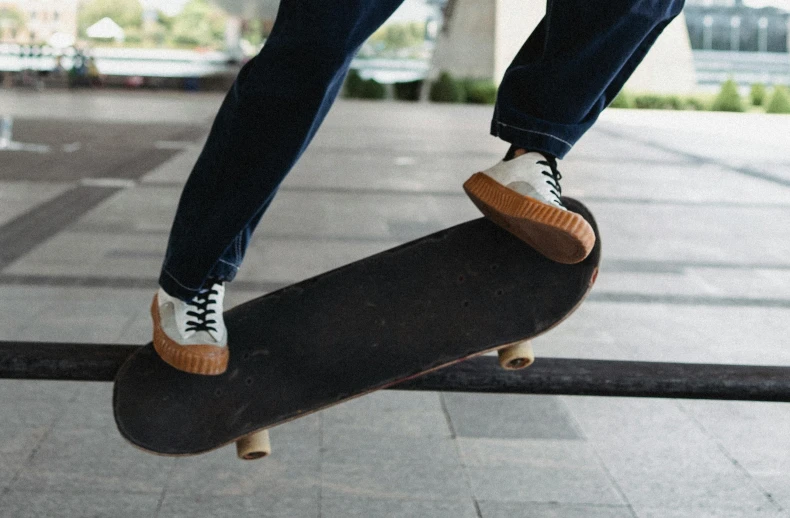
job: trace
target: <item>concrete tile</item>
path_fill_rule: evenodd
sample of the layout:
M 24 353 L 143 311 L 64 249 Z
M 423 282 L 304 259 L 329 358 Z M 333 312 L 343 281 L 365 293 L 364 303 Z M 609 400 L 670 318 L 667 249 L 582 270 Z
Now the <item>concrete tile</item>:
M 372 436 L 391 435 L 405 437 L 436 438 L 449 438 L 451 434 L 438 395 L 434 393 L 400 392 L 396 391 L 381 391 L 361 397 L 323 411 L 322 414 L 324 433 L 329 436 L 337 434 L 368 435 Z
M 581 435 L 571 419 L 570 415 L 561 400 L 555 397 L 541 396 L 504 395 L 447 393 L 443 395 L 456 436 L 463 437 L 530 438 L 580 439 Z
M 625 504 L 605 470 L 599 466 L 591 466 L 559 467 L 539 465 L 526 468 L 522 466 L 500 466 L 492 467 L 470 466 L 466 468 L 475 498 L 480 501 L 554 503 L 608 505 L 621 506 Z
M 338 464 L 326 462 L 322 464 L 321 477 L 322 498 L 335 499 L 349 496 L 361 498 L 415 500 L 433 500 L 450 501 L 468 498 L 469 488 L 461 470 L 448 469 L 447 466 L 433 465 L 427 463 L 417 464 L 394 462 L 371 462 L 356 464 Z
M 148 234 L 144 233 L 120 235 L 111 233 L 79 232 L 65 231 L 40 244 L 30 252 L 5 269 L 5 273 L 18 275 L 108 277 L 120 277 L 157 278 L 163 258 L 167 239 L 167 234 Z M 133 255 L 125 255 L 118 252 L 131 249 L 137 252 Z
M 81 392 L 83 383 L 76 382 L 62 381 L 9 379 L 10 380 L 0 380 L 0 390 L 3 412 L 8 411 L 8 405 L 14 403 L 14 408 L 18 408 L 18 404 L 24 406 L 26 401 L 32 401 L 60 403 L 71 400 Z
M 761 508 L 768 504 L 767 497 L 757 484 L 725 454 L 704 430 L 680 409 L 678 402 L 603 398 L 578 398 L 577 402 L 568 400 L 568 405 L 606 467 L 628 500 L 634 507 L 653 508 L 731 508 L 738 507 Z
M 551 439 L 500 439 L 460 437 L 456 440 L 461 459 L 465 466 L 486 467 L 506 466 L 519 467 L 525 470 L 548 468 L 588 468 L 602 467 L 593 446 L 585 441 L 574 441 Z
M 0 487 L 13 481 L 12 492 L 51 494 L 151 491 L 153 497 L 172 467 L 176 471 L 163 504 L 163 514 L 199 514 L 202 509 L 287 516 L 289 508 L 313 517 L 318 491 L 324 491 L 326 513 L 426 515 L 455 512 L 448 504 L 471 501 L 469 486 L 459 482 L 448 425 L 437 394 L 373 395 L 271 430 L 275 453 L 259 463 L 239 463 L 230 447 L 205 458 L 164 460 L 131 450 L 118 436 L 106 407 L 109 386 L 0 381 L 0 400 L 23 402 L 18 408 L 4 404 L 0 426 Z M 655 273 L 603 269 L 597 290 L 788 299 L 787 271 L 745 268 L 758 262 L 788 263 L 786 230 L 775 222 L 788 220 L 790 188 L 743 173 L 745 167 L 790 179 L 782 118 L 764 116 L 608 110 L 562 164 L 564 192 L 589 200 L 602 229 L 606 261 L 734 262 L 735 269 L 693 268 Z M 784 405 L 655 402 L 562 397 L 568 417 L 544 408 L 548 426 L 530 429 L 539 439 L 459 437 L 456 444 L 476 489 L 495 498 L 539 498 L 537 502 L 481 500 L 483 516 L 621 516 L 627 506 L 549 503 L 556 486 L 564 491 L 558 496 L 587 498 L 607 469 L 640 516 L 773 516 L 772 499 L 789 509 Z M 239 278 L 257 282 L 290 282 L 479 214 L 459 189 L 466 176 L 499 160 L 508 145 L 485 134 L 491 107 L 422 105 L 340 101 L 289 178 L 258 232 Z M 650 360 L 790 364 L 783 323 L 789 319 L 787 309 L 589 302 L 564 324 L 535 343 L 538 355 Z M 134 188 L 125 189 L 94 208 L 66 231 L 43 243 L 11 267 L 43 278 L 54 275 L 156 279 L 181 184 L 200 148 L 197 142 L 148 172 Z M 4 285 L 0 290 L 0 339 L 60 339 L 144 342 L 151 337 L 147 311 L 151 290 L 83 290 Z M 198 122 L 207 127 L 222 95 L 188 96 L 139 92 L 134 94 L 0 91 L 0 103 L 28 116 L 88 120 Z M 11 197 L 0 208 L 0 222 L 51 196 L 64 185 L 13 182 L 0 185 Z M 524 433 L 525 419 L 504 407 L 486 423 L 478 415 L 490 405 L 471 405 L 467 421 L 479 434 L 508 430 Z M 80 516 L 80 502 L 68 500 L 57 513 Z M 56 411 L 46 409 L 50 403 L 65 412 L 50 435 L 46 435 Z M 575 430 L 576 439 L 563 440 L 553 432 Z M 322 439 L 328 475 L 319 473 Z M 27 401 L 43 405 L 36 412 L 26 412 Z M 594 473 L 587 482 L 579 478 L 586 468 Z M 210 496 L 199 502 L 196 495 L 205 489 Z M 96 323 L 95 314 L 107 315 L 106 323 Z
M 75 429 L 60 428 L 56 426 L 47 436 L 11 487 L 18 490 L 67 492 L 94 491 L 152 493 L 160 494 L 175 459 L 156 456 L 137 450 L 123 440 L 116 431 L 89 428 Z
M 167 494 L 174 495 L 248 496 L 278 494 L 311 498 L 318 498 L 320 476 L 316 465 L 309 463 L 303 465 L 290 462 L 287 458 L 282 460 L 278 458 L 275 449 L 271 457 L 253 461 L 238 461 L 233 445 L 202 455 L 177 459 L 167 483 Z M 273 449 L 278 447 L 273 443 Z
M 185 183 L 198 157 L 203 146 L 203 138 L 200 142 L 194 143 L 192 147 L 188 147 L 167 161 L 152 170 L 141 178 L 141 181 L 145 183 Z
M 114 419 L 112 405 L 113 383 L 108 383 L 98 382 L 94 383 L 80 383 L 80 390 L 74 401 L 63 404 L 63 413 L 57 423 L 57 429 L 68 430 L 94 429 L 116 434 L 118 433 Z
M 435 466 L 445 466 L 449 469 L 460 469 L 461 466 L 455 442 L 451 438 L 435 437 L 406 437 L 390 433 L 374 434 L 363 432 L 353 432 L 345 428 L 330 427 L 323 432 L 322 457 L 325 462 L 334 463 L 395 462 L 402 464 L 415 464 L 425 463 Z
M 17 331 L 15 339 L 30 341 L 74 342 L 83 343 L 110 343 L 125 342 L 124 330 L 142 314 L 146 312 L 153 292 L 146 290 L 124 290 L 124 297 L 118 297 L 118 290 L 109 288 L 36 288 L 30 290 L 37 298 L 47 300 L 35 317 Z
M 496 502 L 483 500 L 479 502 L 482 518 L 630 518 L 634 516 L 628 507 L 611 505 L 576 505 L 553 503 L 528 503 Z
M 459 501 L 429 501 L 358 497 L 349 495 L 341 498 L 322 498 L 321 503 L 321 518 L 359 518 L 378 517 L 399 518 L 421 517 L 440 518 L 478 518 L 474 504 L 470 498 L 466 498 Z
M 157 514 L 157 518 L 189 518 L 197 516 L 209 516 L 217 518 L 241 518 L 245 517 L 286 518 L 319 518 L 319 502 L 318 497 L 299 496 L 296 491 L 284 494 L 278 491 L 266 491 L 252 496 L 183 495 L 167 493 Z
M 55 422 L 62 413 L 62 403 L 55 401 L 28 399 L 4 399 L 1 411 L 3 417 L 0 421 L 0 487 L 6 487 L 12 482 L 15 476 L 28 461 L 33 453 L 39 446 L 44 438 L 50 431 Z
M 145 494 L 126 492 L 111 492 L 99 489 L 84 488 L 80 491 L 70 492 L 13 490 L 0 498 L 1 515 L 9 517 L 20 518 L 37 518 L 50 516 L 67 517 L 121 518 L 135 518 L 145 516 L 155 516 L 159 498 L 158 494 Z
M 321 458 L 321 441 L 322 433 L 320 423 L 320 416 L 316 413 L 269 429 L 272 447 L 271 457 L 263 461 L 274 460 L 292 465 L 318 468 Z
M 753 477 L 756 483 L 769 495 L 771 500 L 786 510 L 790 510 L 790 484 L 788 484 L 788 478 L 786 474 L 760 475 L 758 474 Z
M 71 185 L 67 183 L 47 183 L 20 181 L 0 181 L 0 225 L 4 225 L 13 219 L 27 212 L 35 207 L 52 199 L 66 191 Z
M 704 507 L 692 507 L 679 509 L 659 508 L 643 508 L 637 507 L 633 510 L 639 518 L 749 518 L 753 517 L 758 518 L 769 517 L 773 518 L 786 517 L 788 516 L 787 512 L 771 505 L 763 507 L 742 507 L 738 508 Z
M 681 407 L 693 417 L 721 446 L 730 456 L 752 475 L 784 476 L 790 481 L 790 452 L 787 447 L 787 438 L 790 433 L 790 416 L 786 403 L 707 401 L 686 401 L 681 403 Z

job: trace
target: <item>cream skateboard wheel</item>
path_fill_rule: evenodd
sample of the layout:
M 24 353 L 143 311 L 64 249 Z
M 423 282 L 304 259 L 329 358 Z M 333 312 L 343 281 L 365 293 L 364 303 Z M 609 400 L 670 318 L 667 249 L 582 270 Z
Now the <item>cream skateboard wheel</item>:
M 499 362 L 502 368 L 508 370 L 518 370 L 528 367 L 534 363 L 535 358 L 533 349 L 530 340 L 515 343 L 504 347 L 498 350 Z
M 271 444 L 268 430 L 264 430 L 249 435 L 240 439 L 236 443 L 238 457 L 243 460 L 256 460 L 268 456 L 271 452 Z

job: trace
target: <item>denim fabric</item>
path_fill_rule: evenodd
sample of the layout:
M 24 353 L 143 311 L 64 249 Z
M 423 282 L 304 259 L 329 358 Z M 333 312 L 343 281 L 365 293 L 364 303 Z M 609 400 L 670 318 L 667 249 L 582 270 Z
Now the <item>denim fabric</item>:
M 229 281 L 235 277 L 253 232 L 283 180 L 309 144 L 339 92 L 351 62 L 359 47 L 397 8 L 403 0 L 282 0 L 272 32 L 261 52 L 243 67 L 219 110 L 206 143 L 183 190 L 174 220 L 159 283 L 171 295 L 188 301 L 211 278 Z M 492 134 L 514 145 L 562 158 L 614 97 L 668 22 L 681 11 L 683 0 L 548 0 L 546 17 L 533 32 L 509 68 L 501 84 L 491 128 Z
M 527 40 L 507 70 L 500 86 L 490 133 L 523 149 L 543 152 L 562 159 L 571 148 L 594 123 L 603 109 L 612 101 L 668 23 L 682 11 L 684 0 L 547 0 L 547 14 Z

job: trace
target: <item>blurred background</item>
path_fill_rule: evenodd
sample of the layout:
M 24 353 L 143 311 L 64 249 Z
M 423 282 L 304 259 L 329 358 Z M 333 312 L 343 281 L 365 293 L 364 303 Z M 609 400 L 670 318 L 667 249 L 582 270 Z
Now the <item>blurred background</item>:
M 229 447 L 197 458 L 159 458 L 134 449 L 119 436 L 111 412 L 112 384 L 0 380 L 0 517 L 83 516 L 140 517 L 244 516 L 293 517 L 410 516 L 445 518 L 790 517 L 790 413 L 786 403 L 632 399 L 383 391 L 272 429 L 273 455 L 264 461 L 240 464 Z M 561 163 L 563 194 L 581 199 L 596 215 L 603 241 L 602 271 L 588 300 L 562 326 L 535 340 L 536 356 L 649 361 L 790 365 L 787 327 L 790 320 L 790 120 L 789 0 L 687 0 L 684 12 L 666 30 L 613 104 Z M 278 4 L 267 0 L 0 0 L 0 341 L 143 344 L 151 340 L 150 306 L 178 199 L 224 95 L 240 67 L 265 44 Z M 508 63 L 543 13 L 543 0 L 409 0 L 359 51 L 340 98 L 273 202 L 227 295 L 227 307 L 480 215 L 460 188 L 469 175 L 500 161 L 509 145 L 487 134 L 497 86 Z
M 225 90 L 241 65 L 261 48 L 273 24 L 279 3 L 270 0 L 5 0 L 0 1 L 0 71 L 4 88 L 136 88 L 190 90 Z M 614 106 L 646 108 L 787 111 L 788 107 L 786 87 L 790 84 L 790 3 L 786 0 L 687 0 L 684 14 L 670 26 Z M 448 102 L 493 103 L 497 83 L 528 32 L 543 15 L 543 3 L 512 0 L 407 0 L 394 16 L 363 47 L 353 65 L 345 96 L 366 98 L 427 99 Z

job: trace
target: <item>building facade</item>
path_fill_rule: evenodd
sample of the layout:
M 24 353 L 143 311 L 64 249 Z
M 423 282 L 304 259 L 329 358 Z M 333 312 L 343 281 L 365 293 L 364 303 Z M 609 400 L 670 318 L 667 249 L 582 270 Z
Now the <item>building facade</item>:
M 685 12 L 692 49 L 697 50 L 731 51 L 736 52 L 766 52 L 787 53 L 790 13 L 779 9 L 770 7 L 760 8 L 753 8 L 743 5 L 739 2 L 728 5 L 715 5 L 697 1 L 686 6 Z
M 39 44 L 46 43 L 51 36 L 57 33 L 63 33 L 77 37 L 77 15 L 79 0 L 0 0 L 0 42 L 6 43 L 29 44 Z

